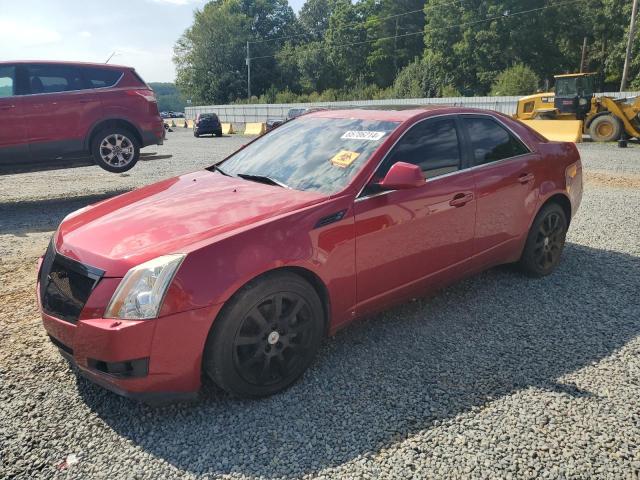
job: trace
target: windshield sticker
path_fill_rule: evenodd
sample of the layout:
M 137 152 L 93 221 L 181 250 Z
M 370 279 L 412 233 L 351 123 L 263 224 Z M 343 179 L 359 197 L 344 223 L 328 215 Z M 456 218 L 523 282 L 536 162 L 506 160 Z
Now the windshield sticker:
M 335 155 L 335 156 L 330 159 L 330 161 L 333 165 L 341 168 L 345 168 L 351 165 L 360 155 L 360 153 L 346 150 L 342 150 Z
M 374 131 L 347 131 L 342 135 L 341 139 L 348 140 L 359 140 L 376 141 L 380 140 L 384 136 L 386 132 Z

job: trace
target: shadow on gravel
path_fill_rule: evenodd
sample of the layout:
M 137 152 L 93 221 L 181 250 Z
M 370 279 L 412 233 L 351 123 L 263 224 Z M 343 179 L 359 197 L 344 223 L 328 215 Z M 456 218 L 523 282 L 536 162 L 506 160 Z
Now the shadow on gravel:
M 561 380 L 562 376 L 609 356 L 640 333 L 637 287 L 640 258 L 568 243 L 560 270 L 545 279 L 529 279 L 506 267 L 497 268 L 467 280 L 435 296 L 398 307 L 347 329 L 326 343 L 312 369 L 288 391 L 263 400 L 236 400 L 207 388 L 198 403 L 153 409 L 111 394 L 79 377 L 78 389 L 85 402 L 118 434 L 185 472 L 214 475 L 233 474 L 288 478 L 338 465 L 383 448 L 446 419 L 522 389 L 544 389 L 575 398 L 593 395 Z M 422 444 L 419 448 L 429 451 L 434 445 Z
M 24 236 L 31 233 L 55 230 L 64 217 L 70 213 L 83 207 L 114 196 L 129 191 L 129 189 L 118 189 L 99 194 L 52 199 L 0 203 L 0 234 L 6 234 L 18 236 Z

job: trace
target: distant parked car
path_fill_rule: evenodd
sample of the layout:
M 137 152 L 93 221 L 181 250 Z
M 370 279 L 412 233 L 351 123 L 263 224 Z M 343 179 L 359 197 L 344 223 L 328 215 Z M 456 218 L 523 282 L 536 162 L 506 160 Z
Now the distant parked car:
M 202 113 L 198 114 L 194 123 L 194 127 L 193 132 L 195 137 L 199 137 L 205 134 L 210 134 L 215 135 L 219 137 L 222 136 L 222 126 L 219 119 L 215 113 Z
M 101 64 L 58 62 L 0 62 L 0 108 L 3 126 L 0 130 L 0 172 L 30 169 L 45 169 L 60 166 L 70 158 L 91 155 L 95 163 L 109 172 L 123 172 L 132 168 L 138 160 L 141 147 L 163 143 L 164 129 L 154 93 L 131 67 Z
M 325 107 L 307 107 L 305 108 L 293 108 L 288 111 L 287 116 L 283 119 L 268 119 L 266 123 L 266 130 L 269 131 L 274 129 L 286 122 L 293 119 L 305 114 L 310 113 L 317 111 L 327 110 Z

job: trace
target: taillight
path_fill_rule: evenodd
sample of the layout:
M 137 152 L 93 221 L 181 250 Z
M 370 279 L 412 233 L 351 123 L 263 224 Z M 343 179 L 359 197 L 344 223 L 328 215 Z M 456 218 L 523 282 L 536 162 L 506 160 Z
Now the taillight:
M 570 192 L 575 181 L 578 175 L 579 167 L 579 162 L 575 162 L 567 167 L 565 171 L 565 176 L 566 188 L 567 192 Z
M 153 91 L 152 90 L 144 89 L 137 89 L 135 90 L 127 90 L 127 94 L 132 95 L 138 95 L 142 97 L 146 100 L 150 102 L 157 102 L 156 97 Z

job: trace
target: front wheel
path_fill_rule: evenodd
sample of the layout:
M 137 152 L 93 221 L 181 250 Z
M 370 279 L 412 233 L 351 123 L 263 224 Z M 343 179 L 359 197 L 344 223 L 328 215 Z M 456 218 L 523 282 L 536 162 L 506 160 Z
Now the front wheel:
M 619 119 L 611 114 L 607 114 L 595 118 L 591 123 L 589 127 L 589 134 L 594 141 L 601 142 L 617 141 L 620 137 L 622 132 L 622 125 Z
M 140 144 L 133 134 L 129 130 L 121 128 L 103 129 L 95 135 L 92 144 L 91 151 L 95 162 L 103 169 L 113 173 L 120 173 L 128 171 L 137 163 L 140 152 Z
M 203 365 L 204 370 L 217 385 L 233 395 L 247 397 L 260 397 L 270 395 L 288 387 L 308 368 L 320 345 L 324 329 L 323 305 L 313 287 L 298 275 L 287 273 L 273 273 L 251 282 L 244 287 L 231 299 L 215 322 L 206 344 Z
M 520 266 L 526 274 L 535 277 L 540 277 L 548 275 L 554 271 L 558 264 L 564 247 L 568 225 L 566 216 L 562 207 L 556 203 L 551 203 L 543 208 L 536 217 L 529 232 L 520 262 Z

